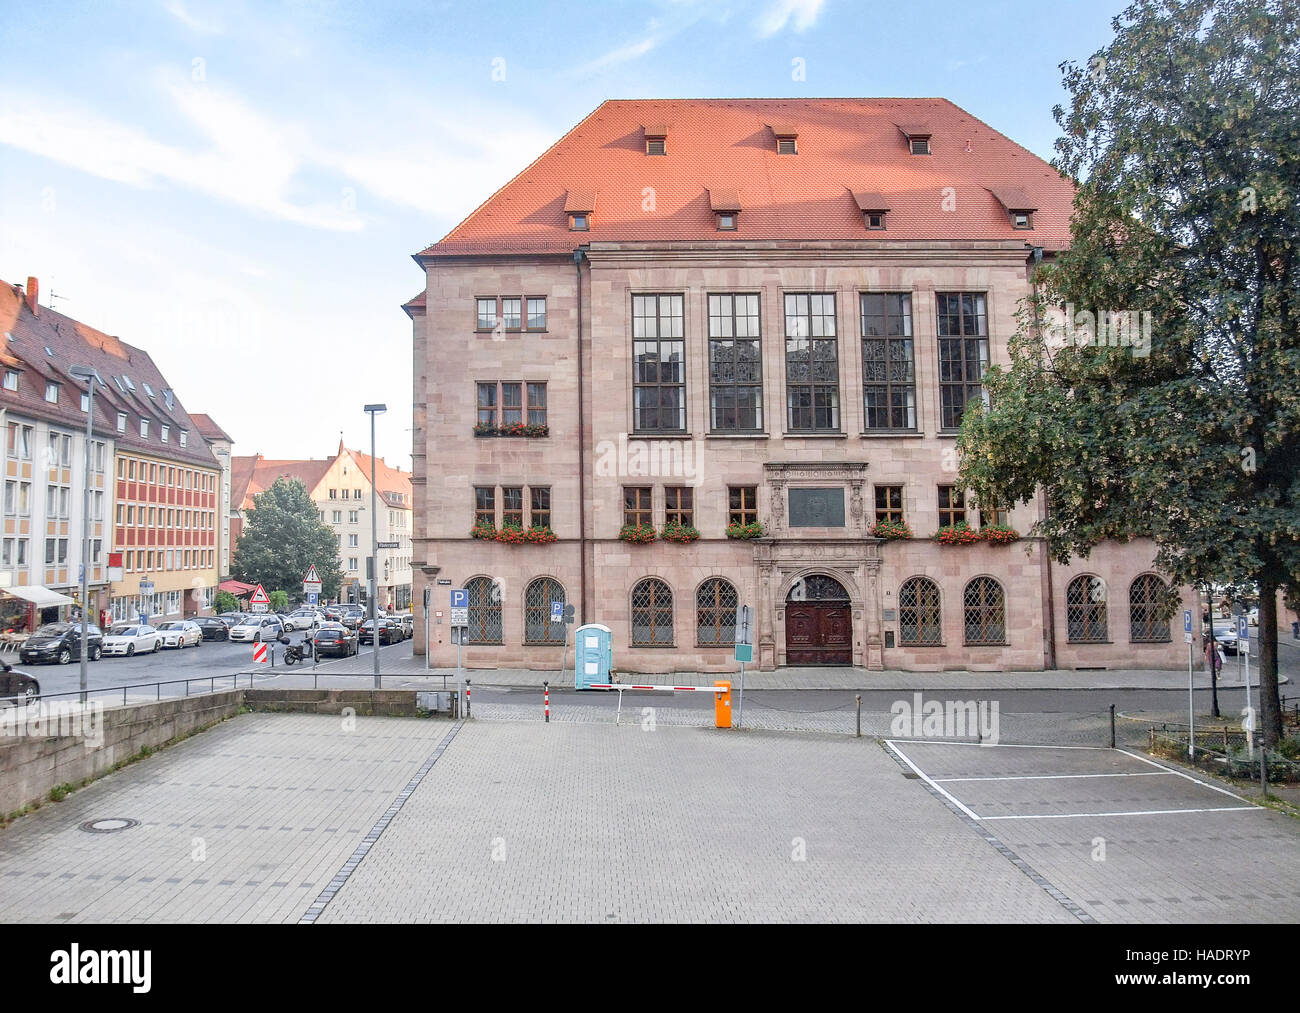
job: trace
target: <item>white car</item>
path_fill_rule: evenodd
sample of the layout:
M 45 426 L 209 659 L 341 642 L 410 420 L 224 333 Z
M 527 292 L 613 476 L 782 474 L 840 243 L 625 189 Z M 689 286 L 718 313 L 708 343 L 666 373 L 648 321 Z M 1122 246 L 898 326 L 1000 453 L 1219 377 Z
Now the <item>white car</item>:
M 198 624 L 190 620 L 164 622 L 158 629 L 162 636 L 162 647 L 183 649 L 188 646 L 198 646 L 202 641 L 202 631 Z
M 277 640 L 284 630 L 279 617 L 272 615 L 252 615 L 232 628 L 229 635 L 231 641 L 260 643 L 265 642 L 271 642 Z
M 319 613 L 313 609 L 300 609 L 287 616 L 286 628 L 294 630 L 310 630 L 319 624 L 321 620 Z
M 103 645 L 104 656 L 121 655 L 129 657 L 137 654 L 157 652 L 162 642 L 162 635 L 152 626 L 136 624 L 117 624 L 110 628 L 104 636 Z

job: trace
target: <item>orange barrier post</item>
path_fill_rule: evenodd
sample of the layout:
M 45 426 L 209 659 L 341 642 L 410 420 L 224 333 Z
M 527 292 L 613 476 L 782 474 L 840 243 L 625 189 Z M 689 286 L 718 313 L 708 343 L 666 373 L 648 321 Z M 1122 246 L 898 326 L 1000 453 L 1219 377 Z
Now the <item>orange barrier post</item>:
M 715 681 L 715 728 L 732 728 L 731 696 L 731 683 L 727 681 Z

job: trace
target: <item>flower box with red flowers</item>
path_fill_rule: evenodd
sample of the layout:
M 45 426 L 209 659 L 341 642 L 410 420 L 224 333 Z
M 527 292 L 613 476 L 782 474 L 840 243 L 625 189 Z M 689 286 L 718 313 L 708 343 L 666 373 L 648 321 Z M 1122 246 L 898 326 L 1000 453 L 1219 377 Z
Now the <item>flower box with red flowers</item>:
M 655 541 L 657 533 L 653 525 L 624 525 L 621 529 L 619 535 L 620 540 L 635 544 L 646 544 Z
M 700 538 L 700 532 L 692 526 L 673 522 L 665 525 L 660 537 L 666 541 L 682 544 L 694 542 Z
M 942 545 L 966 545 L 978 543 L 983 540 L 978 531 L 971 529 L 967 523 L 960 522 L 955 524 L 940 527 L 931 538 Z
M 490 423 L 477 423 L 474 427 L 473 432 L 476 437 L 504 437 L 541 438 L 549 436 L 549 427 L 544 424 L 531 424 L 520 422 L 501 425 Z
M 1020 537 L 1019 532 L 1012 528 L 1002 525 L 987 525 L 978 530 L 982 540 L 991 544 L 1007 544 L 1017 541 Z
M 871 530 L 871 536 L 887 540 L 894 540 L 909 539 L 913 537 L 913 533 L 905 521 L 899 520 L 883 520 L 876 523 Z
M 726 530 L 726 537 L 730 539 L 745 540 L 763 537 L 765 533 L 762 523 L 758 520 L 743 524 L 734 522 L 729 524 Z

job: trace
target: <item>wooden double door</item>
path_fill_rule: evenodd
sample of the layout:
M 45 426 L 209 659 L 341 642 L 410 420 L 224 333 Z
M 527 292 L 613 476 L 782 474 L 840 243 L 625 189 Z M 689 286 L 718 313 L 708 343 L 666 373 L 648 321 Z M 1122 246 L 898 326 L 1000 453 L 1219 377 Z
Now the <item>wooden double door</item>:
M 852 665 L 852 623 L 850 605 L 846 602 L 787 602 L 785 616 L 786 646 L 786 665 Z

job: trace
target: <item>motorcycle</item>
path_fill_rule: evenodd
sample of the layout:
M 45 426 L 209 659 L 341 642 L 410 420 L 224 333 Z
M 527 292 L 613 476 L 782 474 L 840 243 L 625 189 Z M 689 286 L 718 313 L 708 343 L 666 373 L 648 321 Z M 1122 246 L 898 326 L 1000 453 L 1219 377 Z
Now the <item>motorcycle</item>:
M 300 661 L 304 661 L 312 657 L 312 646 L 309 638 L 298 644 L 292 644 L 287 636 L 281 636 L 278 641 L 285 646 L 283 660 L 286 665 L 291 666 Z

